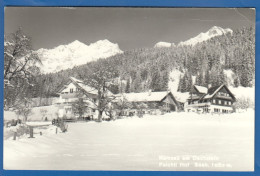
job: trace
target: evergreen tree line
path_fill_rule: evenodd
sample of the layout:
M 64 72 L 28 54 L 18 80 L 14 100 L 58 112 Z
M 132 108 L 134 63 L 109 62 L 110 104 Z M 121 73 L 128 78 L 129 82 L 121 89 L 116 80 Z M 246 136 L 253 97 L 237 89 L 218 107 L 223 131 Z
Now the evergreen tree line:
M 54 96 L 59 88 L 65 84 L 71 76 L 84 80 L 95 71 L 93 69 L 97 65 L 103 65 L 112 69 L 114 77 L 114 83 L 110 90 L 114 93 L 129 92 L 139 92 L 151 90 L 154 91 L 162 91 L 168 89 L 169 73 L 174 69 L 180 70 L 183 74 L 180 78 L 179 87 L 179 91 L 184 92 L 189 91 L 192 84 L 192 77 L 196 77 L 195 84 L 203 86 L 210 84 L 214 86 L 227 83 L 227 79 L 223 70 L 231 70 L 234 74 L 234 86 L 240 86 L 249 87 L 254 85 L 255 75 L 255 27 L 248 27 L 239 29 L 225 35 L 215 37 L 207 41 L 198 44 L 193 47 L 189 46 L 175 46 L 168 48 L 144 48 L 127 51 L 121 54 L 116 55 L 106 59 L 100 59 L 97 61 L 55 73 L 43 74 L 36 77 L 34 84 L 33 97 L 45 97 Z

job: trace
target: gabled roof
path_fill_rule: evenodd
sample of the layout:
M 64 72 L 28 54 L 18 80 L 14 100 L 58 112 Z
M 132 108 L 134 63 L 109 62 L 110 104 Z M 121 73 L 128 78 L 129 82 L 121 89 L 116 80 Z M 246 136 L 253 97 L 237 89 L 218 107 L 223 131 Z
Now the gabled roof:
M 160 92 L 151 92 L 133 93 L 128 93 L 118 94 L 116 95 L 117 99 L 125 99 L 130 102 L 160 102 L 164 100 L 167 96 L 168 95 L 170 95 L 177 106 L 179 106 L 179 104 L 178 102 L 170 91 L 162 91 Z
M 201 86 L 194 85 L 194 88 L 200 93 L 201 93 L 203 94 L 198 97 L 194 99 L 197 99 L 201 100 L 204 99 L 209 99 L 214 97 L 218 91 L 224 87 L 226 88 L 226 89 L 233 99 L 235 99 L 235 97 L 230 91 L 227 87 L 227 86 L 223 84 L 219 86 L 215 86 L 208 89 L 208 88 Z M 206 89 L 207 91 L 207 92 L 205 91 Z M 191 95 L 190 98 L 191 100 Z
M 134 93 L 123 93 L 123 97 L 128 101 L 133 102 L 151 102 L 155 101 L 155 102 L 163 100 L 168 94 L 170 92 L 164 91 L 160 92 L 150 92 Z
M 84 82 L 73 77 L 70 77 L 70 78 L 72 81 L 77 87 L 90 94 L 94 94 L 96 95 L 98 94 L 98 90 L 83 83 Z
M 74 77 L 70 77 L 69 79 L 74 82 L 79 83 L 83 83 L 83 81 L 75 78 Z
M 57 91 L 60 92 L 66 88 L 67 88 L 67 86 L 71 83 L 72 83 L 78 88 L 89 94 L 97 95 L 98 94 L 98 90 L 97 89 L 92 87 L 85 84 L 84 83 L 82 80 L 77 79 L 73 77 L 70 77 L 68 82 L 61 88 Z M 109 96 L 113 96 L 113 93 L 109 91 L 107 91 L 107 95 Z
M 235 99 L 235 97 L 230 91 L 227 87 L 226 85 L 222 84 L 223 85 L 211 87 L 208 91 L 208 95 L 207 93 L 203 98 L 204 99 L 208 99 L 214 97 L 218 91 L 222 89 L 223 87 L 226 88 L 226 89 L 232 98 Z
M 74 77 L 70 77 L 68 82 L 62 87 L 58 90 L 59 93 L 66 88 L 67 88 L 67 86 L 71 83 L 72 83 L 77 87 L 87 92 L 87 93 L 94 94 L 98 94 L 98 91 L 94 88 L 87 85 L 85 85 L 83 81 L 75 78 Z
M 206 94 L 207 92 L 208 94 L 208 88 L 202 86 L 194 85 L 195 89 L 200 93 Z

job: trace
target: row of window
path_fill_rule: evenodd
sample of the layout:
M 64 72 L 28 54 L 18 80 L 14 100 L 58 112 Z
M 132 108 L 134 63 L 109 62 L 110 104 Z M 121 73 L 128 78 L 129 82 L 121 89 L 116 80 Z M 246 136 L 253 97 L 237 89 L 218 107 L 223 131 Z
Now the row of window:
M 220 104 L 225 105 L 232 105 L 232 102 L 231 101 L 223 100 L 219 100 L 213 99 L 212 103 L 215 104 L 217 104 L 222 105 Z M 210 101 L 208 100 L 203 100 L 199 102 L 198 101 L 188 102 L 188 104 L 193 104 L 202 103 L 206 103 Z
M 218 104 L 222 105 L 220 104 L 228 105 L 232 105 L 232 102 L 231 101 L 221 100 L 217 100 L 213 99 L 213 104 Z
M 71 87 L 69 92 L 63 92 L 60 94 L 64 94 L 73 93 L 74 91 L 74 89 L 72 88 Z M 75 92 L 77 92 L 79 91 L 79 88 L 76 88 Z
M 66 98 L 64 99 L 66 103 L 71 102 L 73 101 L 69 101 L 69 98 Z M 96 100 L 98 99 L 94 98 L 91 100 L 95 103 L 98 101 Z M 84 101 L 84 100 L 83 99 L 83 101 Z
M 72 113 L 72 108 L 65 108 L 65 112 L 66 114 L 71 113 Z M 93 113 L 97 110 L 94 109 L 88 109 L 89 114 L 90 112 L 94 112 Z
M 204 107 L 203 110 L 203 112 L 209 112 L 209 111 L 208 107 Z
M 225 113 L 231 113 L 232 111 L 233 110 L 229 110 L 221 109 L 223 110 L 216 108 L 214 108 L 214 112 L 218 112 L 216 113 L 220 112 Z
M 222 92 L 218 92 L 217 95 L 222 96 L 229 97 L 231 96 L 227 93 Z

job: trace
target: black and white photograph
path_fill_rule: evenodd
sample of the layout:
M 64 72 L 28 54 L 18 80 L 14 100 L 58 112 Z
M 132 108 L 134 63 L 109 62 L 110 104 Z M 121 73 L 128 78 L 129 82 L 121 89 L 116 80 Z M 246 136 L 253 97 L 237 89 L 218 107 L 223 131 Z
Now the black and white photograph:
M 105 171 L 254 171 L 255 133 L 255 8 L 157 8 L 117 7 L 5 7 L 4 38 L 4 91 L 3 166 L 4 170 L 79 170 L 88 171 L 92 170 Z

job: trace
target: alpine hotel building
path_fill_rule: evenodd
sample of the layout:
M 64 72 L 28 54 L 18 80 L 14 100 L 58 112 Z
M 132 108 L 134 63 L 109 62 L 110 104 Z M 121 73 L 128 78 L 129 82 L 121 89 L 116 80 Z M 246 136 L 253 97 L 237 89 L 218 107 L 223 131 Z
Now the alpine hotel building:
M 185 111 L 190 112 L 198 112 L 219 113 L 232 113 L 234 110 L 232 105 L 237 100 L 227 87 L 226 85 L 217 86 L 213 87 L 206 88 L 201 86 L 193 85 L 190 92 L 190 97 L 189 97 L 186 105 L 185 106 Z

